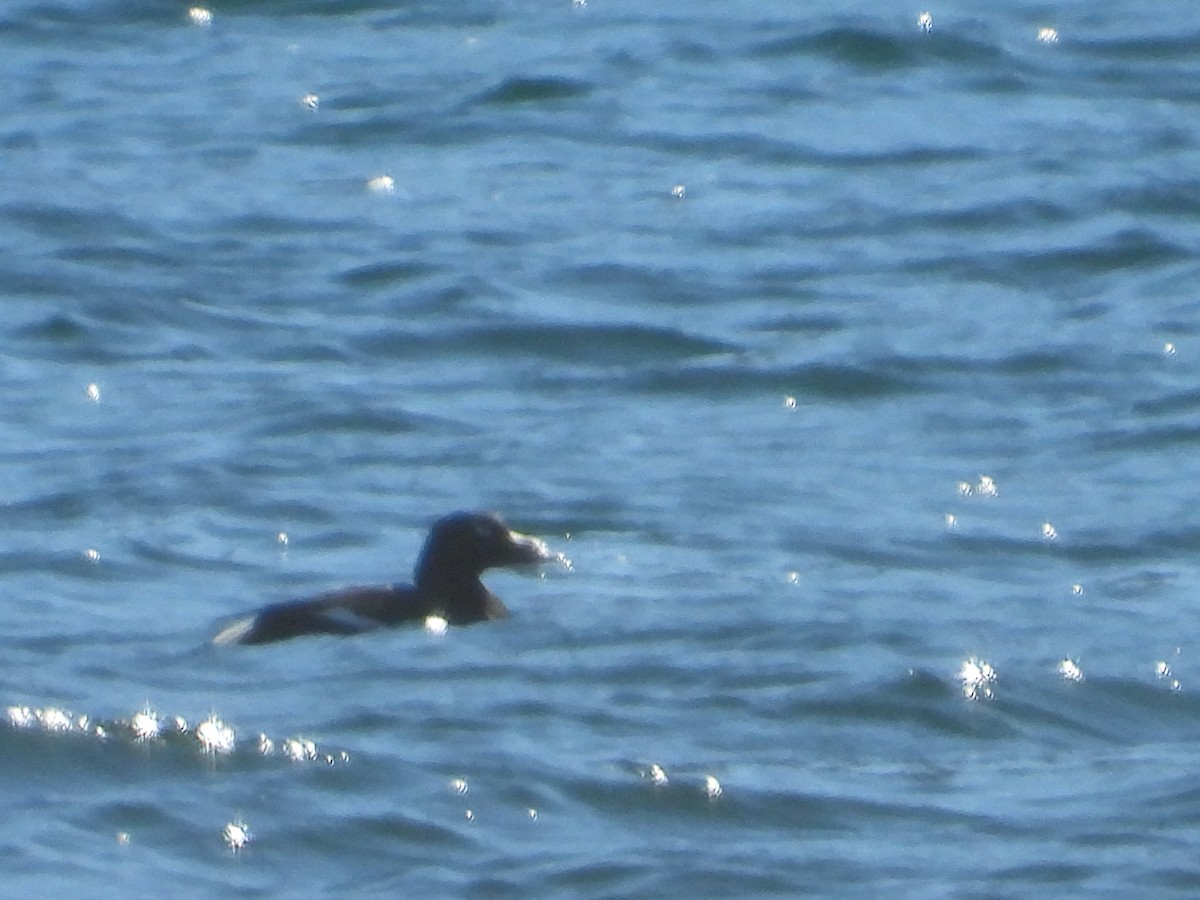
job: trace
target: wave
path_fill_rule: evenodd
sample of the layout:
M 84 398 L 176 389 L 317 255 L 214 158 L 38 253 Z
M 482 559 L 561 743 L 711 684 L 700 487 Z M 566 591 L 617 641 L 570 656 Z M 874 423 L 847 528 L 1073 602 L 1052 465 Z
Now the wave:
M 649 361 L 678 360 L 729 353 L 736 348 L 732 343 L 693 335 L 677 329 L 628 323 L 606 324 L 574 324 L 527 323 L 521 324 L 465 327 L 434 333 L 419 334 L 407 329 L 375 330 L 354 341 L 356 349 L 372 357 L 397 357 L 409 359 L 489 358 L 503 360 L 518 357 L 605 367 L 637 364 Z
M 550 103 L 584 97 L 591 93 L 592 87 L 588 84 L 572 78 L 516 76 L 504 80 L 495 86 L 477 95 L 473 102 L 487 106 L 509 106 L 531 104 Z

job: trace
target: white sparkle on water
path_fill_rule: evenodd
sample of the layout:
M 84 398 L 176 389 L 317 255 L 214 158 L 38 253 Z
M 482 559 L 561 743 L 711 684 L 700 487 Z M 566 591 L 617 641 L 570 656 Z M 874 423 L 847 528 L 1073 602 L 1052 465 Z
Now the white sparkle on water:
M 1048 521 L 1046 521 L 1041 526 L 1041 536 L 1048 541 L 1055 541 L 1058 537 L 1058 532 L 1054 525 Z
M 933 27 L 933 18 L 931 12 L 927 11 L 922 11 L 917 18 L 917 24 L 920 29 L 927 33 L 931 31 Z
M 664 770 L 658 763 L 651 765 L 648 773 L 651 780 L 655 785 L 661 787 L 667 785 L 669 780 Z
M 211 25 L 213 21 L 213 15 L 211 11 L 203 7 L 195 6 L 188 9 L 188 17 L 192 24 L 201 27 L 207 27 Z
M 705 792 L 710 799 L 716 799 L 722 795 L 723 790 L 717 778 L 709 774 L 705 779 Z
M 236 819 L 226 824 L 223 830 L 222 835 L 229 848 L 236 852 L 244 848 L 253 838 L 246 823 Z
M 997 678 L 997 673 L 991 664 L 984 660 L 976 657 L 972 657 L 965 660 L 960 667 L 958 674 L 964 696 L 969 700 L 988 700 L 994 696 L 994 685 Z
M 1171 691 L 1180 691 L 1182 687 L 1180 680 L 1173 677 L 1170 665 L 1165 661 L 1160 660 L 1156 662 L 1155 667 L 1156 674 L 1159 679 L 1167 682 Z
M 89 400 L 95 403 L 99 403 L 101 399 L 101 392 L 97 383 L 89 383 L 86 388 L 86 394 Z
M 1068 658 L 1065 658 L 1059 662 L 1058 669 L 1059 673 L 1066 681 L 1081 682 L 1085 679 L 1082 671 L 1076 662 Z
M 448 627 L 448 622 L 444 617 L 437 615 L 430 615 L 424 620 L 424 629 L 431 634 L 438 636 L 446 634 Z
M 147 708 L 134 715 L 130 721 L 130 727 L 137 741 L 147 741 L 155 739 L 160 736 L 162 725 L 156 713 Z
M 233 751 L 236 741 L 234 730 L 214 715 L 199 724 L 195 731 L 195 735 L 204 751 L 213 754 L 227 754 Z
M 1041 27 L 1037 34 L 1037 40 L 1042 43 L 1051 44 L 1058 43 L 1059 37 L 1057 30 L 1050 27 Z
M 999 492 L 994 478 L 982 473 L 975 484 L 965 481 L 959 481 L 956 486 L 957 492 L 962 496 L 997 497 Z
M 370 179 L 367 183 L 367 189 L 373 193 L 386 194 L 392 194 L 395 190 L 395 183 L 393 177 L 386 175 L 381 175 Z
M 49 731 L 63 732 L 71 730 L 72 724 L 70 716 L 61 709 L 53 708 L 36 710 L 37 718 L 42 727 Z
M 469 791 L 469 786 L 467 782 L 464 778 L 459 777 L 451 780 L 449 784 L 451 790 L 460 795 L 466 795 Z
M 290 759 L 296 762 L 309 761 L 316 759 L 318 755 L 315 743 L 307 738 L 287 738 L 282 745 L 282 752 Z

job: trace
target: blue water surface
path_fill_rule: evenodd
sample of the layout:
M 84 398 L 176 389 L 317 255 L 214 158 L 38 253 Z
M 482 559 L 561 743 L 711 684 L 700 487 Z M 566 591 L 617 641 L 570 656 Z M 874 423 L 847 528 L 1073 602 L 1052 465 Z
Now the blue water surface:
M 176 1 L 18 0 L 0 9 L 0 402 L 0 751 L 2 895 L 156 896 L 169 884 L 193 896 L 854 897 L 1194 896 L 1200 888 L 1200 783 L 1192 767 L 1200 726 L 1194 667 L 1200 464 L 1200 61 L 1200 6 L 1053 2 L 906 8 L 892 3 L 251 0 L 191 9 Z M 430 521 L 453 509 L 493 509 L 571 558 L 571 565 L 487 577 L 514 617 L 441 635 L 420 628 L 245 648 L 210 646 L 220 624 L 259 605 L 343 585 L 406 580 Z

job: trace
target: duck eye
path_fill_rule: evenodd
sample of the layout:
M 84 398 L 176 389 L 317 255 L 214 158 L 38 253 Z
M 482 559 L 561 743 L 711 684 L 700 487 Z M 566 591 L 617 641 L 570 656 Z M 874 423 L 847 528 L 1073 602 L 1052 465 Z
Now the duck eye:
M 493 539 L 498 533 L 498 529 L 494 521 L 487 519 L 480 519 L 475 521 L 474 526 L 474 530 L 477 536 L 481 539 Z

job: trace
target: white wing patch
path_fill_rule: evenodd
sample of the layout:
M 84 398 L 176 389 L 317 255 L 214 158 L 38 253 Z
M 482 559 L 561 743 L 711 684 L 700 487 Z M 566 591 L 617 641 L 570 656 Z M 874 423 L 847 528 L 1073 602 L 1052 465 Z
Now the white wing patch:
M 257 620 L 257 616 L 249 616 L 236 621 L 225 627 L 212 639 L 212 643 L 217 646 L 226 646 L 240 643 L 252 631 Z
M 377 619 L 371 618 L 342 607 L 332 607 L 320 613 L 319 619 L 329 623 L 339 632 L 361 632 L 380 627 L 380 623 Z

